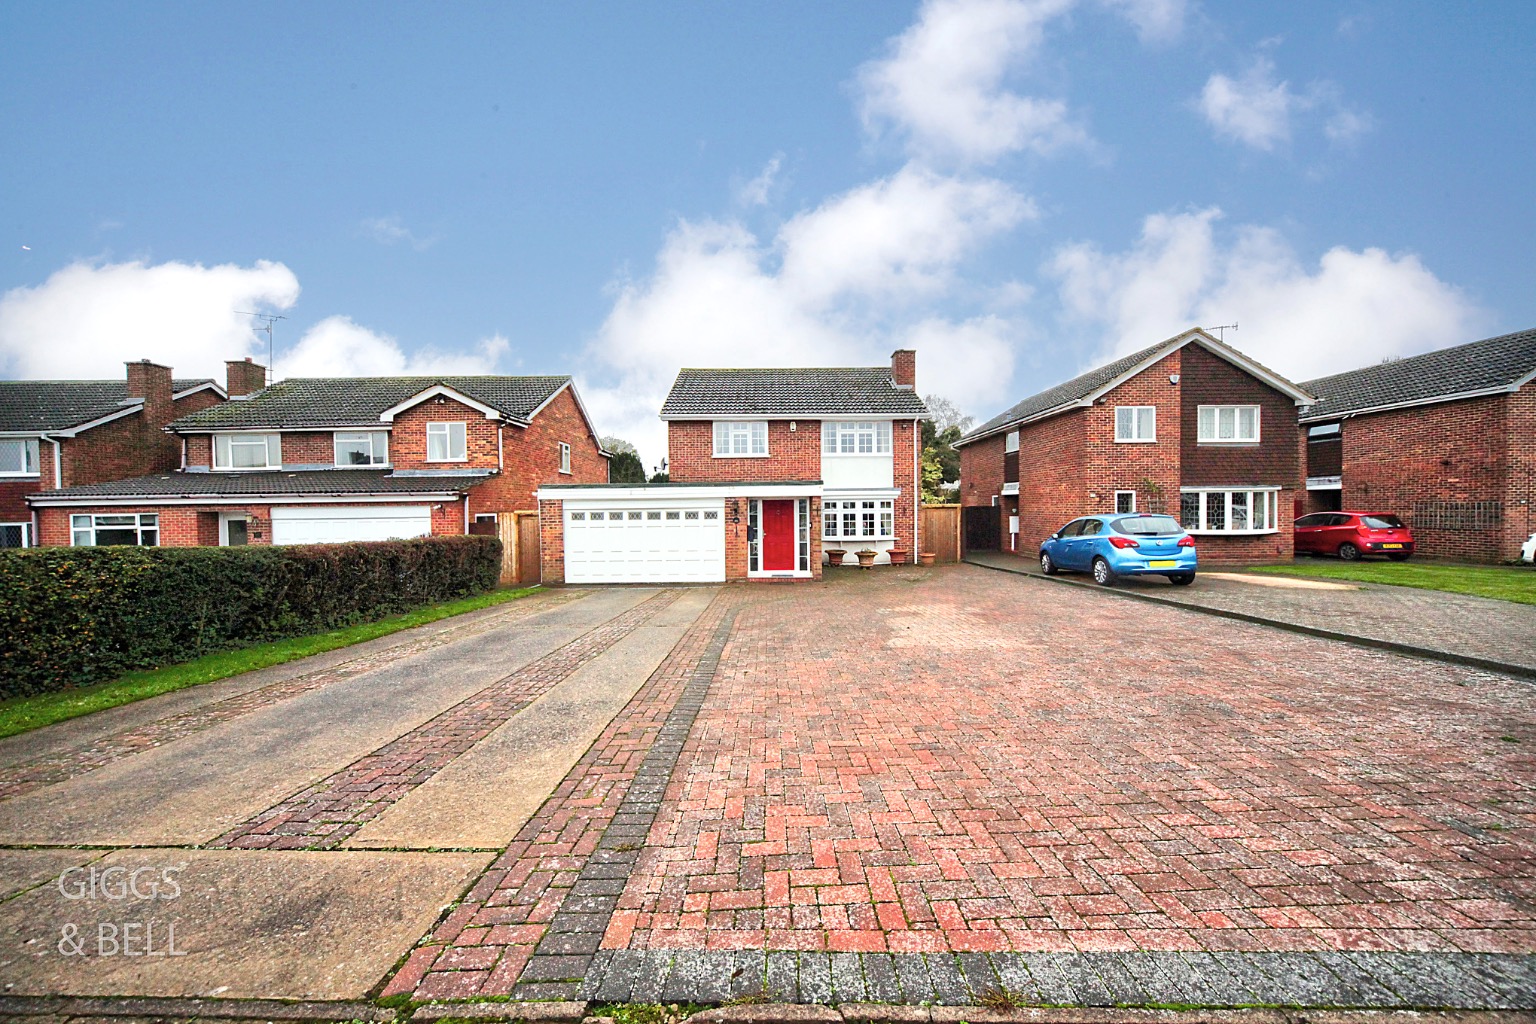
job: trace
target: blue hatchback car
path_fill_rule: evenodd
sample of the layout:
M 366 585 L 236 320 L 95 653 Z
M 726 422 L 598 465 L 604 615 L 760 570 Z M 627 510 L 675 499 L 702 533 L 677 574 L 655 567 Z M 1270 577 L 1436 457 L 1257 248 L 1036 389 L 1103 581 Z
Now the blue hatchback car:
M 1121 575 L 1164 575 L 1175 585 L 1188 585 L 1195 580 L 1197 568 L 1195 541 L 1172 516 L 1145 513 L 1091 515 L 1073 520 L 1041 544 L 1040 551 L 1041 570 L 1049 576 L 1063 570 L 1091 572 L 1096 583 L 1108 587 Z

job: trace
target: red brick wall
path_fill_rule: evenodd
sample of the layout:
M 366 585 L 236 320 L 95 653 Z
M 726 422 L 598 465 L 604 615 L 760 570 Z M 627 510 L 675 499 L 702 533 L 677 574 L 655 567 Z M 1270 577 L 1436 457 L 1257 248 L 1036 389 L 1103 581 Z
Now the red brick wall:
M 204 389 L 185 397 L 174 401 L 173 418 L 180 418 L 224 402 L 217 392 L 210 389 Z
M 1298 411 L 1293 400 L 1193 343 L 1180 351 L 1184 358 L 1180 389 L 1183 401 L 1183 485 L 1188 486 L 1210 486 L 1250 484 L 1279 485 L 1294 489 L 1300 481 L 1301 468 L 1298 457 Z M 1260 442 L 1255 445 L 1202 445 L 1198 443 L 1197 409 L 1198 405 L 1256 404 L 1260 406 Z
M 248 537 L 252 545 L 271 544 L 271 503 L 246 505 L 199 506 L 195 505 L 156 506 L 150 505 L 59 508 L 55 507 L 39 509 L 39 531 L 42 545 L 68 546 L 71 542 L 70 515 L 87 513 L 104 514 L 154 512 L 160 515 L 160 547 L 213 546 L 218 544 L 218 519 L 220 513 L 244 512 L 249 518 Z M 434 535 L 460 535 L 464 533 L 463 499 L 432 504 L 432 530 Z M 335 502 L 333 507 L 356 507 L 362 503 Z M 420 501 L 403 501 L 399 504 L 421 504 Z
M 1508 436 L 1509 440 L 1507 497 L 1505 501 L 1506 538 L 1498 554 L 1501 559 L 1520 558 L 1521 547 L 1536 530 L 1536 381 L 1527 384 L 1508 400 Z
M 901 490 L 894 502 L 894 511 L 896 535 L 900 545 L 909 551 L 908 562 L 915 563 L 921 539 L 917 532 L 918 526 L 915 520 L 916 504 L 920 495 L 920 484 L 914 460 L 917 447 L 920 443 L 920 430 L 916 422 L 896 420 L 892 425 L 893 485 Z M 819 537 L 821 530 L 819 514 L 813 522 L 812 532 Z
M 1005 435 L 999 434 L 960 448 L 960 503 L 964 506 L 991 506 L 992 496 L 1000 493 L 1004 478 L 1004 457 Z
M 1474 561 L 1494 561 L 1519 554 L 1506 548 L 1512 509 L 1504 507 L 1505 528 L 1441 529 L 1415 517 L 1415 506 L 1427 502 L 1506 502 L 1510 492 L 1509 453 L 1511 397 L 1495 396 L 1394 410 L 1348 419 L 1344 426 L 1342 503 L 1347 511 L 1388 511 L 1402 516 L 1413 529 L 1419 554 Z
M 503 427 L 504 468 L 499 476 L 475 487 L 471 493 L 472 514 L 535 509 L 534 493 L 542 484 L 608 483 L 608 460 L 602 456 L 595 431 L 584 417 L 571 389 L 567 386 L 538 414 L 527 429 L 509 425 Z M 572 448 L 571 474 L 559 473 L 559 445 L 562 441 Z
M 817 480 L 821 478 L 821 421 L 807 419 L 794 421 L 797 429 L 791 433 L 788 421 L 768 421 L 768 457 L 736 457 L 714 458 L 713 453 L 713 424 L 709 421 L 672 421 L 668 423 L 668 473 L 672 482 L 764 482 Z
M 1341 475 L 1342 469 L 1342 440 L 1339 435 L 1323 440 L 1306 442 L 1306 476 L 1312 477 Z
M 496 469 L 499 463 L 497 423 L 485 418 L 485 414 L 451 399 L 439 404 L 436 399 L 429 399 L 395 416 L 391 438 L 391 463 L 397 469 L 451 471 L 455 469 Z M 461 421 L 466 423 L 466 462 L 428 462 L 426 458 L 427 444 L 426 423 L 440 421 Z
M 750 500 L 742 498 L 727 498 L 725 502 L 724 512 L 725 522 L 725 574 L 727 581 L 747 580 L 750 561 L 748 534 L 750 511 Z
M 212 435 L 200 434 L 185 437 L 186 465 L 191 467 L 212 468 Z
M 289 431 L 281 433 L 281 461 L 283 465 L 322 464 L 328 466 L 335 465 L 334 431 L 306 432 Z
M 1136 491 L 1137 511 L 1178 514 L 1181 441 L 1186 435 L 1181 418 L 1181 388 L 1170 383 L 1169 376 L 1183 373 L 1183 357 L 1193 346 L 1174 352 L 1105 395 L 1084 416 L 1086 455 L 1080 507 L 1074 515 L 1115 511 L 1115 490 Z M 1153 406 L 1156 410 L 1155 443 L 1132 443 L 1115 441 L 1115 409 L 1122 406 Z M 1031 471 L 1021 459 L 1021 477 Z M 1053 524 L 1047 535 L 1066 521 Z
M 540 542 L 541 582 L 546 585 L 564 584 L 563 501 L 547 501 L 538 502 L 540 518 Z
M 1040 542 L 1073 518 L 1084 514 L 1090 501 L 1086 478 L 1086 460 L 1089 410 L 1076 410 L 1022 427 L 1020 442 L 1020 495 L 1018 499 L 1020 526 L 1018 554 L 1031 559 L 1036 558 Z M 1001 550 L 1008 551 L 1008 508 L 1000 516 Z

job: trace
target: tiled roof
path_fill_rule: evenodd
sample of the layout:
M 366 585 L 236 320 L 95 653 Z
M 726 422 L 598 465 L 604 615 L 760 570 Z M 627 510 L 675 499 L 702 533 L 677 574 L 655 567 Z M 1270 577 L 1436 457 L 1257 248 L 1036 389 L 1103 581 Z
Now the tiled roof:
M 1306 422 L 1377 408 L 1442 401 L 1470 393 L 1511 387 L 1536 371 L 1536 329 L 1531 329 L 1317 379 L 1301 385 L 1320 400 L 1302 415 Z
M 1170 347 L 1179 339 L 1172 339 L 1133 353 L 1027 398 L 968 432 L 962 440 L 972 440 L 1002 427 L 1081 400 L 1154 355 L 1161 349 Z
M 171 429 L 181 431 L 255 427 L 292 428 L 324 428 L 378 423 L 381 413 L 437 385 L 444 385 L 515 420 L 526 422 L 539 407 L 572 379 L 568 376 L 403 376 L 399 377 L 297 378 L 276 382 L 247 399 L 230 401 L 173 421 Z
M 146 497 L 151 498 L 189 497 L 393 494 L 438 494 L 465 490 L 487 479 L 487 475 L 398 475 L 386 470 L 330 469 L 326 470 L 208 473 L 170 472 L 116 481 L 83 485 L 45 492 L 34 497 L 50 502 L 57 499 Z
M 660 412 L 663 418 L 731 416 L 814 417 L 821 415 L 873 415 L 903 417 L 926 417 L 929 411 L 913 390 L 894 385 L 889 366 L 873 367 L 758 369 L 714 369 L 682 368 Z
M 122 410 L 128 399 L 127 380 L 0 380 L 0 431 L 35 432 L 65 430 Z M 207 379 L 175 379 L 172 390 L 177 393 L 214 382 Z

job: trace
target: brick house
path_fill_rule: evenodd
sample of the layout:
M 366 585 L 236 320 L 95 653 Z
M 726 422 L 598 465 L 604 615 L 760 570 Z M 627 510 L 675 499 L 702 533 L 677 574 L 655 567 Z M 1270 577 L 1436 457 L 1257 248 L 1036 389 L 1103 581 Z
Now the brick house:
M 1197 539 L 1201 558 L 1216 562 L 1284 559 L 1293 555 L 1292 515 L 1302 476 L 1302 457 L 1296 410 L 1314 399 L 1304 390 L 1196 328 L 1027 398 L 969 432 L 961 440 L 961 505 L 998 507 L 997 547 L 1034 559 L 1042 541 L 1074 517 L 1097 512 L 1155 512 L 1175 515 Z
M 1398 514 L 1413 528 L 1418 554 L 1485 562 L 1519 558 L 1522 545 L 1536 533 L 1536 330 L 1526 330 L 1306 382 L 1302 386 L 1319 400 L 1300 417 L 1307 436 L 1307 485 L 1305 511 L 1380 511 Z
M 667 426 L 669 483 L 605 488 L 550 486 L 539 489 L 545 582 L 667 582 L 820 577 L 827 549 L 874 551 L 877 564 L 908 557 L 919 547 L 919 426 L 928 413 L 915 391 L 915 352 L 899 349 L 888 367 L 772 369 L 684 369 L 679 373 L 660 413 Z
M 170 368 L 142 360 L 128 363 L 124 380 L 0 381 L 0 547 L 23 547 L 37 544 L 37 524 L 25 498 L 29 494 L 176 469 L 179 463 L 180 445 L 162 430 L 171 420 L 224 402 L 227 391 L 212 379 L 175 379 Z
M 136 543 L 168 546 L 321 543 L 472 532 L 473 523 L 506 512 L 535 509 L 538 486 L 560 480 L 606 482 L 608 461 L 569 377 L 476 376 L 292 379 L 264 386 L 265 369 L 255 363 L 231 363 L 230 402 L 172 420 L 165 429 L 180 469 L 30 495 L 42 544 Z

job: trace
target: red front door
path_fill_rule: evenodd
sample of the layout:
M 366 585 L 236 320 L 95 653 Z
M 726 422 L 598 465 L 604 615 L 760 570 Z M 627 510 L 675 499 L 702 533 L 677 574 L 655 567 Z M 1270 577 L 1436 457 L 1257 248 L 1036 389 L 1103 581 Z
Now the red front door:
M 762 539 L 761 543 L 762 565 L 764 571 L 793 571 L 795 567 L 795 513 L 793 500 L 763 500 L 761 506 Z

